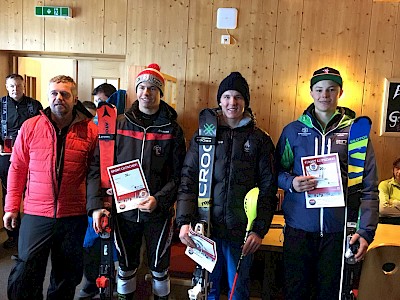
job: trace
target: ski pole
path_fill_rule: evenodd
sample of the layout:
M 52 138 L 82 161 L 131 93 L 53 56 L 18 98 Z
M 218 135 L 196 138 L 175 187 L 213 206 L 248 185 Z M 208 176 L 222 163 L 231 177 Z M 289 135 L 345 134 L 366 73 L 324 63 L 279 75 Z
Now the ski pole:
M 260 188 L 256 187 L 252 189 L 246 194 L 244 201 L 244 207 L 247 218 L 247 223 L 246 232 L 243 245 L 246 243 L 250 230 L 252 229 L 253 223 L 257 215 L 257 204 L 259 192 L 259 189 Z M 237 265 L 236 272 L 233 283 L 231 291 L 229 300 L 232 300 L 240 268 L 241 262 L 243 258 L 243 252 L 240 257 Z

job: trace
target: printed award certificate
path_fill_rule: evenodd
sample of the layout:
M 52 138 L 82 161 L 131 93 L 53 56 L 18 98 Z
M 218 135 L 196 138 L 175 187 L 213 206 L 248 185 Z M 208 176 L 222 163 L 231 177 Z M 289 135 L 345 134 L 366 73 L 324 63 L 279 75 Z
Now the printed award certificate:
M 205 236 L 194 231 L 190 227 L 189 235 L 195 243 L 196 248 L 191 248 L 188 245 L 184 253 L 197 263 L 199 264 L 209 272 L 211 273 L 216 265 L 217 259 L 216 243 L 212 240 L 206 237 Z
M 135 160 L 112 166 L 107 168 L 111 183 L 114 197 L 116 204 L 117 213 L 126 211 L 136 209 L 138 204 L 146 198 L 149 194 L 147 183 L 139 160 Z
M 316 188 L 305 193 L 306 207 L 309 208 L 334 207 L 342 207 L 345 205 L 344 196 L 341 178 L 341 174 L 338 154 L 335 153 L 323 155 L 303 157 L 301 158 L 303 173 L 304 176 L 313 176 L 317 180 L 317 184 Z

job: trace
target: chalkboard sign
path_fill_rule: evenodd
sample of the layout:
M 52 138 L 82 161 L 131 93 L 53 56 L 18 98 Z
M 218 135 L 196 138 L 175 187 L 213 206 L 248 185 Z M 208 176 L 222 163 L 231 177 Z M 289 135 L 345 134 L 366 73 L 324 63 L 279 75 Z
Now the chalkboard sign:
M 394 78 L 390 79 L 385 79 L 385 90 L 383 102 L 382 107 L 381 122 L 381 126 L 380 135 L 387 136 L 396 136 L 400 137 L 400 78 Z

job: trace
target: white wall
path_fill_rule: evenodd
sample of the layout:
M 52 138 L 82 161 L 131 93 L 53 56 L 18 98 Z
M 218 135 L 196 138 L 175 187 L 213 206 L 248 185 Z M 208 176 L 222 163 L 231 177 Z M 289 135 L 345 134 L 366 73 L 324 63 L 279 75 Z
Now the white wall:
M 25 74 L 31 76 L 36 77 L 37 83 L 37 98 L 42 104 L 45 109 L 48 105 L 47 94 L 48 87 L 48 83 L 51 78 L 58 75 L 64 75 L 71 76 L 76 82 L 76 60 L 72 59 L 46 58 L 18 57 L 18 73 L 23 76 Z

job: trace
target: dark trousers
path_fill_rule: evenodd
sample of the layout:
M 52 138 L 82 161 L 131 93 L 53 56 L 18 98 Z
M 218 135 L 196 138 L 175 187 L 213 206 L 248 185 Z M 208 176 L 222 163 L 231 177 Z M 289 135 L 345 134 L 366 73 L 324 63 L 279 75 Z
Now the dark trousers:
M 84 248 L 84 275 L 86 279 L 86 284 L 85 282 L 84 288 L 86 292 L 94 292 L 97 288 L 96 284 L 96 280 L 99 275 L 99 269 L 101 261 L 101 239 L 99 238 L 94 241 L 94 244 L 90 247 Z
M 18 258 L 14 266 L 11 271 L 8 282 L 8 296 L 10 300 L 22 300 L 27 299 L 32 300 L 43 299 L 43 285 L 49 253 L 51 256 L 51 267 L 50 284 L 47 293 L 47 300 L 73 300 L 76 286 L 81 282 L 83 271 L 83 241 L 87 225 L 87 216 L 66 217 L 57 219 L 30 215 L 25 214 L 22 220 L 19 239 L 18 250 Z
M 173 222 L 170 218 L 168 219 L 158 221 L 141 223 L 129 221 L 122 218 L 118 218 L 116 232 L 117 243 L 120 249 L 119 262 L 119 267 L 124 271 L 128 271 L 135 270 L 140 264 L 140 250 L 142 243 L 142 238 L 144 235 L 145 239 L 149 268 L 153 271 L 160 272 L 167 270 L 169 268 L 170 258 L 170 251 L 173 229 Z
M 285 231 L 283 249 L 284 266 L 285 288 L 285 299 L 295 300 L 314 299 L 323 300 L 330 299 L 338 299 L 340 285 L 343 242 L 343 233 L 324 233 L 322 238 L 319 233 L 312 233 L 286 226 Z
M 2 187 L 2 199 L 3 211 L 4 209 L 5 203 L 5 199 L 7 192 L 7 182 L 8 172 L 10 165 L 10 155 L 2 155 L 4 156 L 0 156 L 0 176 Z M 8 237 L 12 237 L 13 238 L 18 239 L 18 237 L 19 227 L 18 227 L 11 231 L 7 229 L 6 230 Z M 17 217 L 20 218 L 20 216 Z

